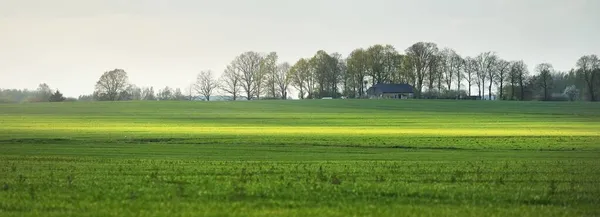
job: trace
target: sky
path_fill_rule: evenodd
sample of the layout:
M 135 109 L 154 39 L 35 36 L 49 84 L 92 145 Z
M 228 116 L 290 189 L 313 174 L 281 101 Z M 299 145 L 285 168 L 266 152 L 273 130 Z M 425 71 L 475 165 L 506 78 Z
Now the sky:
M 566 71 L 574 67 L 577 60 L 583 55 L 600 54 L 600 0 L 371 0 L 367 1 L 347 0 L 224 0 L 218 1 L 194 0 L 0 0 L 0 89 L 34 89 L 43 82 L 71 97 L 93 93 L 95 83 L 104 72 L 117 68 L 124 69 L 128 74 L 130 81 L 140 87 L 152 86 L 157 89 L 167 86 L 184 89 L 194 82 L 198 73 L 203 70 L 212 70 L 218 76 L 235 57 L 245 51 L 278 52 L 280 62 L 286 61 L 292 64 L 300 58 L 313 56 L 317 51 L 338 52 L 346 56 L 355 48 L 366 48 L 375 44 L 391 44 L 402 53 L 409 46 L 419 41 L 434 42 L 441 48 L 450 47 L 463 56 L 473 56 L 486 51 L 494 51 L 502 58 L 509 60 L 524 60 L 532 71 L 536 64 L 550 62 L 556 70 Z

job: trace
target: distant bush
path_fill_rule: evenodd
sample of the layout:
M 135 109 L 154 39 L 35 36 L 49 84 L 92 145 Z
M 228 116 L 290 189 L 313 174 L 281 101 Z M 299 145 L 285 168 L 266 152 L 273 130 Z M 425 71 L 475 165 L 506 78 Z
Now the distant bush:
M 576 87 L 575 85 L 571 85 L 571 86 L 566 87 L 563 93 L 570 101 L 573 101 L 577 99 L 580 94 L 580 92 Z

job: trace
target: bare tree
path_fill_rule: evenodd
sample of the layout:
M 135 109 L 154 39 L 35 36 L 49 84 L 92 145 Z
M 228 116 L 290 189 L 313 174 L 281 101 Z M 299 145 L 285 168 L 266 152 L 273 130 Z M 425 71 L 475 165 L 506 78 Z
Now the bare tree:
M 597 88 L 596 84 L 600 84 L 600 61 L 597 55 L 587 55 L 580 58 L 577 62 L 577 68 L 578 66 L 577 74 L 582 77 L 586 84 L 588 91 L 590 101 L 595 101 L 596 99 L 595 93 Z
M 495 76 L 493 70 L 490 70 L 494 67 L 492 67 L 495 60 L 495 54 L 491 52 L 488 52 L 490 51 L 479 54 L 476 58 L 478 64 L 478 68 L 476 73 L 477 77 L 478 78 L 476 82 L 478 86 L 479 92 L 479 96 L 481 97 L 485 96 L 486 79 L 490 79 L 491 82 Z M 490 89 L 489 93 L 491 99 L 491 83 L 490 85 Z
M 194 93 L 194 89 L 195 83 L 192 83 L 187 86 L 189 87 L 186 87 L 185 91 L 187 95 L 187 100 L 192 101 L 194 97 L 193 95 Z
M 518 62 L 516 61 L 511 61 L 510 64 L 510 69 L 508 82 L 510 83 L 511 89 L 511 93 L 510 100 L 515 100 L 516 98 L 516 93 L 515 89 L 518 83 L 518 68 L 517 70 Z
M 497 76 L 496 65 L 498 60 L 498 56 L 494 53 L 491 53 L 489 57 L 487 59 L 486 69 L 487 75 L 486 75 L 489 80 L 488 90 L 488 94 L 490 101 L 492 98 L 492 87 Z
M 511 67 L 510 68 L 511 64 L 508 61 L 500 59 L 496 62 L 495 66 L 496 74 L 497 76 L 495 82 L 499 87 L 499 91 L 500 91 L 499 95 L 499 99 L 503 99 L 504 89 L 503 91 L 504 83 L 506 80 Z
M 435 86 L 436 81 L 438 81 L 439 76 L 442 72 L 441 67 L 442 59 L 441 61 L 441 56 L 435 54 L 429 62 L 428 72 L 427 75 L 427 80 L 426 78 L 427 83 L 428 91 L 433 91 Z
M 156 100 L 156 98 L 153 87 L 145 87 L 147 88 L 143 88 L 142 93 L 141 99 L 143 100 L 147 100 L 151 101 Z
M 551 84 L 552 80 L 552 76 L 551 74 L 553 70 L 553 68 L 551 64 L 547 63 L 542 63 L 538 65 L 537 65 L 535 69 L 539 74 L 538 77 L 538 82 L 537 82 L 540 87 L 543 88 L 544 100 L 547 101 L 550 99 L 549 95 L 549 91 Z
M 290 79 L 288 77 L 289 72 L 291 67 L 289 63 L 285 62 L 283 63 L 278 65 L 277 70 L 276 76 L 275 77 L 275 81 L 279 95 L 282 99 L 287 99 L 287 92 L 289 88 L 290 83 Z
M 454 80 L 455 75 L 457 80 L 460 84 L 460 68 L 462 64 L 462 59 L 454 50 L 449 48 L 446 48 L 441 52 L 444 60 L 444 81 L 447 86 L 448 90 L 452 90 L 452 83 Z M 460 90 L 460 87 L 457 88 Z
M 207 71 L 202 71 L 198 74 L 197 79 L 196 85 L 196 90 L 200 95 L 204 96 L 207 101 L 210 101 L 210 97 L 213 93 L 213 92 L 219 85 L 217 79 L 216 81 L 211 70 L 205 70 Z
M 129 86 L 127 73 L 122 69 L 115 69 L 104 73 L 97 82 L 95 88 L 97 95 L 103 99 L 111 101 L 115 101 L 119 99 L 119 94 L 125 91 L 128 86 Z
M 259 53 L 248 51 L 236 57 L 231 64 L 232 66 L 240 72 L 241 87 L 245 91 L 248 100 L 251 100 L 255 92 L 257 92 L 257 86 L 262 86 L 255 83 L 262 83 L 258 78 L 263 77 L 256 74 L 260 74 L 260 70 L 262 59 L 261 55 Z
M 462 98 L 461 92 L 462 84 L 463 79 L 464 81 L 465 76 L 464 72 L 465 72 L 464 68 L 464 64 L 461 62 L 463 62 L 462 57 L 460 61 L 461 63 L 456 75 L 456 80 L 457 86 L 456 84 L 457 90 L 457 94 L 458 94 L 457 98 L 459 99 Z
M 443 84 L 445 81 L 446 80 L 445 77 L 446 74 L 444 73 L 445 67 L 445 57 L 441 55 L 437 55 L 438 57 L 438 61 L 436 69 L 437 69 L 436 75 L 437 91 L 438 97 L 442 92 Z
M 474 81 L 478 81 L 479 79 L 478 80 L 476 76 L 477 68 L 477 60 L 474 60 L 476 59 L 470 57 L 466 57 L 463 61 L 463 65 L 465 73 L 465 80 L 467 81 L 468 87 L 468 95 L 471 96 L 471 90 Z
M 521 60 L 514 63 L 514 73 L 520 88 L 520 100 L 524 100 L 525 98 L 525 84 L 527 77 L 529 73 L 527 66 L 524 62 L 524 61 Z
M 416 82 L 416 91 L 417 97 L 421 97 L 421 93 L 425 76 L 430 72 L 433 60 L 435 61 L 438 50 L 436 43 L 426 42 L 418 42 L 406 49 L 406 54 L 409 56 L 411 61 L 409 61 L 412 65 L 412 67 L 415 71 Z
M 239 93 L 240 95 L 241 87 L 241 76 L 239 72 L 234 66 L 230 65 L 228 65 L 221 77 L 220 80 L 220 89 L 227 93 L 232 95 L 234 101 L 237 100 Z

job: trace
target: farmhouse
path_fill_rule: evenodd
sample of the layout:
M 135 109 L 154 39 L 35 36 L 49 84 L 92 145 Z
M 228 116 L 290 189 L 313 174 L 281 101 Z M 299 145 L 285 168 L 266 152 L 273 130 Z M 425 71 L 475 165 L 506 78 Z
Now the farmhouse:
M 381 83 L 373 86 L 368 89 L 367 92 L 368 97 L 372 99 L 403 99 L 412 98 L 414 94 L 414 89 L 411 85 L 407 84 L 381 84 Z

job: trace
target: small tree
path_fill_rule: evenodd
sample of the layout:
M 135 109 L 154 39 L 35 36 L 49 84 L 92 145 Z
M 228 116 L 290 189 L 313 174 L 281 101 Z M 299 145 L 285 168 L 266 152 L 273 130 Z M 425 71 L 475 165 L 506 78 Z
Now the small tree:
M 215 79 L 211 70 L 206 70 L 208 71 L 202 71 L 198 74 L 197 78 L 196 87 L 196 91 L 201 95 L 205 97 L 206 101 L 210 101 L 210 97 L 213 93 L 213 92 L 219 85 L 218 81 Z
M 158 95 L 158 99 L 162 101 L 169 100 L 173 100 L 174 98 L 174 92 L 170 87 L 166 86 L 165 88 L 159 91 Z
M 56 92 L 49 97 L 49 101 L 52 102 L 60 102 L 65 101 L 66 98 L 62 96 L 64 95 L 58 91 L 60 90 L 56 90 Z
M 568 97 L 570 101 L 574 101 L 578 98 L 579 94 L 580 94 L 578 89 L 577 89 L 575 85 L 571 85 L 571 86 L 566 87 L 564 91 L 564 94 Z
M 49 102 L 52 95 L 53 94 L 51 88 L 45 83 L 43 83 L 39 85 L 36 91 L 37 92 L 37 96 L 34 101 L 37 102 Z
M 156 100 L 156 95 L 155 95 L 153 87 L 147 87 L 142 90 L 142 94 L 141 99 L 143 100 L 147 100 L 152 101 Z
M 180 88 L 176 88 L 173 95 L 174 100 L 183 101 L 189 100 L 188 99 L 188 97 L 183 94 Z
M 241 91 L 242 86 L 241 85 L 242 79 L 241 81 L 241 76 L 238 69 L 237 69 L 231 65 L 228 65 L 224 72 L 221 76 L 220 81 L 220 89 L 226 93 L 231 94 L 234 101 L 237 100 L 238 97 Z

